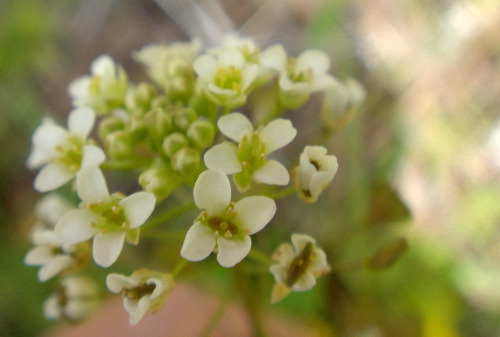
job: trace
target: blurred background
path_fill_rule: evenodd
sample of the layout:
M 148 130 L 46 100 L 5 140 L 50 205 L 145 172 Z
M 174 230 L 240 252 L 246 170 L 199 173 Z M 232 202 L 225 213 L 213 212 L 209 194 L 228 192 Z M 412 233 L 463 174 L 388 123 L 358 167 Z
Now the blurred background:
M 500 337 L 500 4 L 497 0 L 380 1 L 360 0 L 240 0 L 158 1 L 108 0 L 69 1 L 3 0 L 0 4 L 0 182 L 0 336 L 38 336 L 55 325 L 44 319 L 40 305 L 53 288 L 36 280 L 37 268 L 24 266 L 22 261 L 29 247 L 28 233 L 33 221 L 32 209 L 39 196 L 32 188 L 34 174 L 25 168 L 33 131 L 47 114 L 62 123 L 71 108 L 67 87 L 72 79 L 88 73 L 90 64 L 100 54 L 109 54 L 124 67 L 133 80 L 145 77 L 130 53 L 149 43 L 169 43 L 198 36 L 206 47 L 216 44 L 224 32 L 233 29 L 253 38 L 263 46 L 281 42 L 291 55 L 309 47 L 324 49 L 332 58 L 332 73 L 342 80 L 355 77 L 366 90 L 366 100 L 352 120 L 327 141 L 331 152 L 338 156 L 340 168 L 328 195 L 306 212 L 290 206 L 292 218 L 322 243 L 335 270 L 312 294 L 296 296 L 276 306 L 309 324 L 326 336 L 364 336 Z M 319 131 L 307 125 L 309 117 L 296 113 L 297 125 L 313 134 Z M 355 262 L 371 257 L 371 268 L 347 268 Z M 321 214 L 321 227 L 311 223 L 312 217 Z M 313 102 L 304 109 L 315 110 L 321 110 Z M 315 309 L 305 311 L 302 304 Z

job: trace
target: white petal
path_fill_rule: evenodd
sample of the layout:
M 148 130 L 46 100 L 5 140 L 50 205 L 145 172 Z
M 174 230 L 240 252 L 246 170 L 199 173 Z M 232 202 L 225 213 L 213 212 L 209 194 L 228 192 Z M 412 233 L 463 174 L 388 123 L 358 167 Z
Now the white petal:
M 127 219 L 131 228 L 136 228 L 142 225 L 152 213 L 154 209 L 156 200 L 153 194 L 149 192 L 137 192 L 121 200 L 119 203 L 123 208 Z
M 231 188 L 229 180 L 225 174 L 221 171 L 207 170 L 200 174 L 195 184 L 193 191 L 194 199 L 195 203 L 198 208 L 207 210 L 210 215 L 215 215 L 221 212 L 229 205 L 231 198 Z
M 237 214 L 238 223 L 244 228 L 249 231 L 249 234 L 253 234 L 261 230 L 274 216 L 276 212 L 276 205 L 273 199 L 262 196 L 251 196 L 243 199 L 236 203 L 234 208 Z
M 98 147 L 94 145 L 85 145 L 83 148 L 83 156 L 82 160 L 81 167 L 94 166 L 99 166 L 105 159 L 105 155 L 103 151 Z
M 297 58 L 296 67 L 297 70 L 303 70 L 312 69 L 316 73 L 322 73 L 327 72 L 330 67 L 330 59 L 327 54 L 319 50 L 308 50 L 304 52 Z
M 101 201 L 105 201 L 109 199 L 109 194 L 106 182 L 104 177 L 100 169 L 94 166 L 90 166 L 81 169 L 78 173 L 76 181 L 77 193 L 81 200 L 88 203 L 96 203 Z
M 43 312 L 45 316 L 49 319 L 59 319 L 61 316 L 61 308 L 59 304 L 59 300 L 57 295 L 53 294 L 55 295 L 52 295 L 44 301 L 43 306 Z
M 186 235 L 181 251 L 181 256 L 186 259 L 190 261 L 199 261 L 204 259 L 210 255 L 214 248 L 216 243 L 212 232 L 208 226 L 203 225 L 198 221 L 191 226 Z
M 278 162 L 274 160 L 268 160 L 263 167 L 258 170 L 254 172 L 253 178 L 258 182 L 273 185 L 279 185 L 283 186 L 288 184 L 290 178 L 287 169 L 283 165 Z
M 36 246 L 31 249 L 27 254 L 24 259 L 24 263 L 28 265 L 38 266 L 41 265 L 48 263 L 53 257 L 54 256 L 52 252 L 53 247 L 47 246 Z
M 227 174 L 233 174 L 241 171 L 242 167 L 240 162 L 237 157 L 237 147 L 233 144 L 228 142 L 224 142 L 214 146 L 205 153 L 204 157 L 204 161 L 207 167 L 212 170 L 218 170 L 222 171 Z
M 293 126 L 290 120 L 284 119 L 275 119 L 268 124 L 259 132 L 260 138 L 266 145 L 266 154 L 268 154 L 287 145 L 296 137 L 297 131 Z
M 28 168 L 33 169 L 37 168 L 49 162 L 55 155 L 55 153 L 53 152 L 48 153 L 36 148 L 33 148 L 28 158 L 26 163 Z
M 194 64 L 193 62 L 193 67 L 198 76 L 207 82 L 211 82 L 213 79 L 218 66 L 216 60 L 213 56 L 207 55 L 201 55 L 195 59 Z
M 78 107 L 70 112 L 68 119 L 68 128 L 71 133 L 76 135 L 80 140 L 85 140 L 88 136 L 93 127 L 95 119 L 95 113 L 91 108 L 87 107 Z
M 306 272 L 303 276 L 298 279 L 292 287 L 292 290 L 297 291 L 305 291 L 311 289 L 316 283 L 316 279 L 312 273 L 308 272 Z
M 60 126 L 54 124 L 51 120 L 46 120 L 38 127 L 33 135 L 32 140 L 34 147 L 42 152 L 55 154 L 55 148 L 66 141 L 66 139 L 69 135 L 68 131 Z
M 91 76 L 82 76 L 77 78 L 71 82 L 68 88 L 69 95 L 72 97 L 74 105 L 79 105 L 83 104 L 89 93 L 89 88 L 91 80 Z
M 310 93 L 312 90 L 312 86 L 310 83 L 306 82 L 293 82 L 284 72 L 280 77 L 279 81 L 279 85 L 282 90 L 285 91 L 293 91 L 299 93 Z
M 91 73 L 94 75 L 105 77 L 114 75 L 115 71 L 115 66 L 114 62 L 110 56 L 106 55 L 101 55 L 91 63 Z
M 251 238 L 247 235 L 241 240 L 228 240 L 221 237 L 217 239 L 218 250 L 217 259 L 221 266 L 228 268 L 233 266 L 238 263 L 246 256 L 247 256 L 251 248 Z
M 260 58 L 260 62 L 263 66 L 280 71 L 285 71 L 286 67 L 287 59 L 286 51 L 284 49 L 281 45 L 273 45 L 261 53 Z
M 147 311 L 147 307 L 139 305 L 140 303 L 136 301 L 124 299 L 124 307 L 129 314 L 129 324 L 131 325 L 135 325 L 140 321 Z
M 55 233 L 60 242 L 70 245 L 85 241 L 94 236 L 98 232 L 92 227 L 91 223 L 96 220 L 97 216 L 93 213 L 87 210 L 76 209 L 67 212 L 60 218 L 55 227 Z
M 308 235 L 304 234 L 294 234 L 291 236 L 291 240 L 295 250 L 298 253 L 302 252 L 305 247 L 308 243 L 312 243 L 315 244 L 316 242 L 313 238 Z
M 256 78 L 259 72 L 259 68 L 258 65 L 248 65 L 244 67 L 242 77 L 242 90 L 246 90 L 252 83 Z
M 224 50 L 224 52 L 219 53 L 218 58 L 219 64 L 225 67 L 233 66 L 237 68 L 241 68 L 244 64 L 244 59 L 241 53 L 235 50 L 229 50 L 231 49 L 227 50 Z
M 106 281 L 107 287 L 111 292 L 115 293 L 119 293 L 121 290 L 126 289 L 137 287 L 139 285 L 139 281 L 131 277 L 128 277 L 120 274 L 112 273 L 107 276 Z
M 103 267 L 108 267 L 116 261 L 122 250 L 125 238 L 125 232 L 118 232 L 116 233 L 99 234 L 95 235 L 93 242 L 93 256 L 95 263 Z
M 39 270 L 38 277 L 39 281 L 43 282 L 50 279 L 64 270 L 72 266 L 74 262 L 74 260 L 71 256 L 67 255 L 60 255 L 53 257 L 50 262 L 46 264 Z
M 318 91 L 333 87 L 337 84 L 337 82 L 334 77 L 329 74 L 320 73 L 314 75 L 314 78 L 311 84 L 311 90 L 314 91 Z
M 66 183 L 74 177 L 75 175 L 70 169 L 63 165 L 56 163 L 48 163 L 39 173 L 35 179 L 34 185 L 35 189 L 41 192 L 45 192 L 53 190 L 58 188 Z
M 330 171 L 322 171 L 313 175 L 310 183 L 310 187 L 309 191 L 312 196 L 314 197 L 318 197 L 321 192 L 325 189 L 332 180 L 334 176 L 334 173 Z
M 251 122 L 247 117 L 240 113 L 236 112 L 220 117 L 217 123 L 220 130 L 224 135 L 233 140 L 237 142 L 240 142 L 244 135 L 250 135 L 253 131 L 253 126 Z

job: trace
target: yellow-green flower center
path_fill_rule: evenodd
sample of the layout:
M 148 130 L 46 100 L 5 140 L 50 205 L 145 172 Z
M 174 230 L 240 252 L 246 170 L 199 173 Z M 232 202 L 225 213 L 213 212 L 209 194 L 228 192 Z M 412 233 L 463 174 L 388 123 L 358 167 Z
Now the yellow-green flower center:
M 56 151 L 58 154 L 54 161 L 67 167 L 73 172 L 77 172 L 81 166 L 83 155 L 83 142 L 77 137 L 71 134 L 66 140 L 64 144 L 56 146 Z
M 314 244 L 312 242 L 308 242 L 305 246 L 303 250 L 294 258 L 289 267 L 287 271 L 286 279 L 285 280 L 285 284 L 290 288 L 295 284 L 300 277 L 302 277 L 309 267 L 313 258 L 315 254 L 314 248 Z
M 242 91 L 242 75 L 241 70 L 234 66 L 229 66 L 227 67 L 222 67 L 218 69 L 215 75 L 214 83 L 219 87 L 223 89 L 234 90 L 238 92 Z
M 152 294 L 156 287 L 156 284 L 152 283 L 153 284 L 144 284 L 140 285 L 137 287 L 129 289 L 123 289 L 122 292 L 123 296 L 128 298 L 129 299 L 136 301 L 140 300 L 143 296 Z
M 234 208 L 234 204 L 235 203 L 231 202 L 227 209 L 220 214 L 216 216 L 209 216 L 206 212 L 202 213 L 201 217 L 200 222 L 206 225 L 215 233 L 219 236 L 228 239 L 237 239 L 242 240 L 248 233 L 243 229 L 239 226 L 236 220 L 237 214 Z
M 125 215 L 124 209 L 118 202 L 124 198 L 124 195 L 120 193 L 115 193 L 111 195 L 109 200 L 85 205 L 88 209 L 98 216 L 97 220 L 93 222 L 92 226 L 101 232 L 101 233 L 123 231 L 129 230 L 129 223 Z
M 287 67 L 287 73 L 291 81 L 295 83 L 300 82 L 305 82 L 309 83 L 312 81 L 313 77 L 313 70 L 310 68 L 298 70 L 296 66 L 296 59 L 292 57 L 288 60 Z

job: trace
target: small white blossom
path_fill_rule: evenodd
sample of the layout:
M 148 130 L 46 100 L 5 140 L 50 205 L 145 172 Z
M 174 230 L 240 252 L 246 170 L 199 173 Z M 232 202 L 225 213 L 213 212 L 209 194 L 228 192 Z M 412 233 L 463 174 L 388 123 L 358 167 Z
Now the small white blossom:
M 287 185 L 289 181 L 289 175 L 287 169 L 276 160 L 266 160 L 268 154 L 285 146 L 293 140 L 297 132 L 288 119 L 277 119 L 273 120 L 265 126 L 255 131 L 250 120 L 241 113 L 232 113 L 221 117 L 218 121 L 218 126 L 221 132 L 229 138 L 239 143 L 238 146 L 230 142 L 226 142 L 216 145 L 206 152 L 204 159 L 206 165 L 209 169 L 220 170 L 227 174 L 236 174 L 234 179 L 239 191 L 248 191 L 252 179 L 260 183 L 275 185 Z
M 94 124 L 95 118 L 94 112 L 90 108 L 82 107 L 73 110 L 69 115 L 68 120 L 68 130 L 46 119 L 42 123 L 35 131 L 32 138 L 33 148 L 27 162 L 28 167 L 32 169 L 43 167 L 37 176 L 34 183 L 35 189 L 41 192 L 45 192 L 56 189 L 69 181 L 79 173 L 84 167 L 101 165 L 105 158 L 104 152 L 98 147 L 88 143 L 87 138 Z
M 333 179 L 338 169 L 337 158 L 333 155 L 327 155 L 327 149 L 322 146 L 306 146 L 303 152 L 300 156 L 300 164 L 292 172 L 292 180 L 300 196 L 305 202 L 312 203 L 316 201 L 319 195 L 328 185 Z
M 74 245 L 66 245 L 61 243 L 56 236 L 54 230 L 46 229 L 35 232 L 33 236 L 33 242 L 35 246 L 25 255 L 24 263 L 28 265 L 39 266 L 38 279 L 43 282 L 63 272 L 74 269 L 81 265 L 85 264 L 90 256 L 88 247 L 85 243 Z
M 291 239 L 293 246 L 288 243 L 285 243 L 278 247 L 273 255 L 273 259 L 279 263 L 270 266 L 270 270 L 273 275 L 276 282 L 271 297 L 272 304 L 279 301 L 288 295 L 290 291 L 305 291 L 311 289 L 316 283 L 316 278 L 323 276 L 330 271 L 330 267 L 327 263 L 326 255 L 323 250 L 317 247 L 314 239 L 307 235 L 301 234 L 292 234 Z
M 148 76 L 159 85 L 164 86 L 172 79 L 179 76 L 188 69 L 192 68 L 192 64 L 200 48 L 200 44 L 199 40 L 194 40 L 190 42 L 184 42 L 174 43 L 168 46 L 166 45 L 154 44 L 143 47 L 133 55 L 136 60 L 145 66 Z
M 91 75 L 82 76 L 72 81 L 69 86 L 69 93 L 72 99 L 72 104 L 77 107 L 80 106 L 87 106 L 91 107 L 99 114 L 106 114 L 124 105 L 124 101 L 128 88 L 128 81 L 127 76 L 123 68 L 119 66 L 107 55 L 102 55 L 93 61 L 91 65 Z
M 224 50 L 219 51 L 216 55 L 206 54 L 197 57 L 194 62 L 193 66 L 196 73 L 206 86 L 210 97 L 217 104 L 232 106 L 236 106 L 244 104 L 248 90 L 256 78 L 259 70 L 258 66 L 254 64 L 247 64 L 241 53 L 235 50 Z
M 61 280 L 59 285 L 59 289 L 46 300 L 43 305 L 43 310 L 46 317 L 50 319 L 65 319 L 74 322 L 79 322 L 88 318 L 97 311 L 99 304 L 98 290 L 95 284 L 90 279 L 83 277 L 68 277 Z
M 297 58 L 287 58 L 286 50 L 280 45 L 276 45 L 269 48 L 262 53 L 261 60 L 262 64 L 276 70 L 280 73 L 279 80 L 279 87 L 284 91 L 304 94 L 322 90 L 336 83 L 336 80 L 328 73 L 330 66 L 330 60 L 327 54 L 319 50 L 308 50 L 299 55 Z
M 220 171 L 208 170 L 201 173 L 194 187 L 194 199 L 197 207 L 204 210 L 188 231 L 180 254 L 186 259 L 192 261 L 198 261 L 206 259 L 217 245 L 217 261 L 224 267 L 231 267 L 240 262 L 249 252 L 251 248 L 251 235 L 261 230 L 273 217 L 276 211 L 276 205 L 273 199 L 262 196 L 252 196 L 244 198 L 236 203 L 231 200 L 231 189 L 229 180 L 225 174 Z
M 38 233 L 47 230 L 53 230 L 57 222 L 62 215 L 73 208 L 73 205 L 61 196 L 55 193 L 51 193 L 44 196 L 36 202 L 34 209 L 35 221 L 30 234 L 32 242 L 36 244 L 36 237 Z
M 65 244 L 75 244 L 93 238 L 93 258 L 98 265 L 108 267 L 116 261 L 122 249 L 125 239 L 132 244 L 137 244 L 139 237 L 139 228 L 147 219 L 153 211 L 155 204 L 155 198 L 153 194 L 148 192 L 138 192 L 126 197 L 119 193 L 109 194 L 105 179 L 101 171 L 96 167 L 89 167 L 81 172 L 76 181 L 78 195 L 83 202 L 80 205 L 80 209 L 72 210 L 64 214 L 56 225 L 55 229 L 58 239 Z
M 114 293 L 121 293 L 123 296 L 123 303 L 124 307 L 129 314 L 129 324 L 136 325 L 148 311 L 155 312 L 159 310 L 164 303 L 168 294 L 174 287 L 174 281 L 171 275 L 143 269 L 133 272 L 129 277 L 119 274 L 108 274 L 106 281 L 108 289 Z

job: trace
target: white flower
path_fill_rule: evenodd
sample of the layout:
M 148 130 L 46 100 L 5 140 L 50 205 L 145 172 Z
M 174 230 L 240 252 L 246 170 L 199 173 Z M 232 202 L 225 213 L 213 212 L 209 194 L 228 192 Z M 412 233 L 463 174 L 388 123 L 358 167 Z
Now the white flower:
M 195 40 L 188 42 L 174 43 L 168 46 L 164 45 L 156 44 L 149 45 L 142 48 L 133 55 L 136 60 L 145 66 L 148 76 L 161 86 L 165 86 L 169 80 L 181 75 L 187 69 L 192 68 L 192 64 L 196 55 L 198 54 L 200 48 L 200 44 L 199 40 Z
M 217 245 L 217 260 L 224 267 L 231 267 L 240 262 L 249 252 L 251 248 L 251 235 L 261 230 L 273 217 L 276 211 L 275 201 L 265 196 L 253 196 L 247 197 L 235 203 L 231 199 L 231 190 L 230 183 L 226 175 L 220 171 L 207 170 L 201 173 L 194 187 L 194 199 L 197 207 L 204 210 L 188 231 L 180 254 L 186 259 L 192 261 L 200 261 L 209 256 Z
M 64 213 L 72 209 L 74 206 L 61 196 L 55 193 L 51 193 L 44 196 L 36 203 L 34 208 L 35 222 L 30 232 L 31 241 L 36 244 L 36 239 L 37 233 L 47 230 L 52 230 L 59 219 Z
M 127 76 L 123 68 L 119 66 L 107 55 L 102 55 L 93 61 L 91 68 L 91 75 L 83 76 L 72 81 L 69 86 L 69 93 L 72 99 L 73 106 L 87 106 L 91 107 L 99 114 L 106 114 L 115 109 L 123 106 L 128 87 L 128 81 Z
M 61 243 L 53 230 L 46 229 L 35 232 L 33 236 L 33 243 L 36 245 L 25 255 L 24 263 L 28 265 L 39 266 L 38 279 L 43 282 L 61 273 L 78 267 L 78 266 L 86 264 L 90 255 L 88 247 L 85 243 L 76 245 L 66 245 Z
M 333 155 L 327 155 L 327 149 L 322 146 L 306 146 L 303 153 L 300 156 L 300 165 L 292 171 L 292 180 L 300 196 L 305 202 L 312 203 L 316 201 L 319 195 L 328 185 L 333 179 L 338 169 L 337 158 Z
M 145 269 L 134 271 L 129 277 L 119 274 L 109 274 L 106 279 L 107 287 L 114 293 L 121 293 L 123 296 L 123 301 L 124 307 L 129 314 L 129 324 L 136 325 L 148 311 L 153 312 L 159 310 L 164 303 L 168 293 L 174 288 L 174 281 L 171 275 L 152 271 Z
M 290 91 L 298 93 L 309 93 L 322 90 L 336 83 L 336 80 L 328 73 L 330 66 L 330 59 L 325 53 L 319 50 L 308 50 L 304 52 L 296 58 L 291 58 L 287 59 L 287 53 L 281 45 L 274 45 L 261 54 L 261 63 L 266 66 L 280 72 L 279 83 L 280 88 L 284 91 Z
M 96 167 L 89 167 L 81 172 L 76 181 L 78 194 L 81 200 L 80 209 L 72 210 L 64 214 L 56 225 L 55 229 L 58 239 L 65 244 L 75 244 L 93 238 L 93 258 L 98 265 L 108 267 L 116 261 L 122 249 L 125 239 L 132 244 L 137 244 L 139 237 L 139 228 L 147 219 L 153 211 L 155 204 L 155 198 L 153 194 L 148 192 L 138 192 L 126 197 L 118 192 L 110 195 L 102 172 Z
M 325 275 L 330 271 L 330 267 L 327 263 L 326 255 L 323 250 L 317 247 L 314 239 L 307 235 L 301 234 L 292 234 L 291 239 L 293 246 L 288 243 L 284 243 L 277 249 L 273 255 L 273 259 L 279 263 L 271 266 L 270 270 L 273 275 L 276 282 L 271 297 L 271 302 L 274 303 L 288 295 L 290 291 L 305 291 L 311 289 L 316 283 L 316 278 Z
M 90 108 L 82 107 L 73 110 L 69 115 L 68 120 L 68 130 L 61 127 L 48 120 L 44 120 L 42 123 L 35 131 L 32 138 L 33 148 L 27 162 L 28 167 L 32 169 L 44 166 L 37 176 L 34 183 L 35 189 L 41 192 L 53 190 L 65 184 L 78 174 L 81 169 L 88 166 L 98 166 L 104 161 L 105 157 L 104 152 L 96 146 L 88 143 L 87 138 L 94 124 L 95 116 L 94 112 Z
M 276 185 L 287 185 L 289 181 L 289 175 L 287 169 L 276 160 L 267 160 L 266 156 L 272 152 L 285 146 L 293 140 L 297 132 L 290 121 L 285 119 L 275 119 L 262 128 L 255 131 L 249 119 L 240 113 L 232 113 L 221 117 L 218 121 L 218 126 L 222 133 L 231 139 L 239 143 L 237 146 L 229 142 L 224 142 L 213 147 L 207 151 L 204 157 L 205 164 L 209 169 L 220 170 L 227 174 L 235 174 L 234 181 L 241 192 L 248 190 L 252 179 L 260 183 Z
M 79 322 L 88 318 L 97 311 L 99 303 L 98 291 L 96 286 L 90 279 L 82 277 L 68 277 L 60 280 L 60 288 L 45 301 L 43 305 L 43 310 L 46 317 L 50 319 L 59 319 L 63 318 L 72 322 Z
M 246 99 L 246 93 L 252 83 L 256 78 L 258 73 L 259 67 L 254 64 L 247 64 L 239 51 L 228 49 L 230 50 L 221 50 L 216 55 L 206 54 L 197 57 L 194 62 L 193 66 L 195 71 L 198 76 L 205 84 L 208 92 L 212 94 L 210 97 L 214 100 L 216 104 L 228 105 L 232 105 L 236 106 L 244 103 Z

